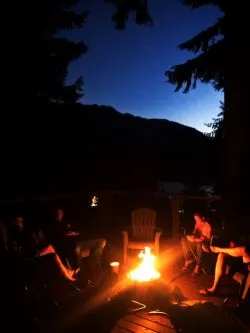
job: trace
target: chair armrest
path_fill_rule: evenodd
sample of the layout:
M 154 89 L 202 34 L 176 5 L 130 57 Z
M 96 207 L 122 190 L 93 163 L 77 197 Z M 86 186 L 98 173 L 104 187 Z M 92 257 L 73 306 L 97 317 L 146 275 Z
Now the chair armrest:
M 160 230 L 156 230 L 155 239 L 155 241 L 159 241 L 160 238 L 162 234 L 162 230 L 158 229 Z
M 123 239 L 124 237 L 124 242 L 127 242 L 128 240 L 128 231 L 122 231 Z
M 156 229 L 155 227 L 156 234 L 158 235 L 162 235 L 163 231 L 162 233 L 162 229 L 157 227 Z

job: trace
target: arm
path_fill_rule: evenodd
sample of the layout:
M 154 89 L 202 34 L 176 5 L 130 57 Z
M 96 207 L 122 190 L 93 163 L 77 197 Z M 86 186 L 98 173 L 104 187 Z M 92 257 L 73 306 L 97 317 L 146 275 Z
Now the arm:
M 203 230 L 203 234 L 199 237 L 192 237 L 192 240 L 191 238 L 190 242 L 194 242 L 198 243 L 202 242 L 206 240 L 210 240 L 211 238 L 212 231 L 211 228 L 210 224 L 207 223 L 204 228 Z
M 200 238 L 190 235 L 192 236 L 188 235 L 187 238 L 189 242 L 198 243 L 202 242 L 207 238 L 203 236 L 200 237 Z
M 195 235 L 197 230 L 198 230 L 198 226 L 196 221 L 195 225 L 192 235 L 194 236 Z
M 194 237 L 192 237 L 192 242 L 199 243 L 203 242 L 206 238 L 207 237 L 201 236 L 200 238 Z
M 68 231 L 66 235 L 67 236 L 78 236 L 79 234 L 79 232 L 73 231 Z
M 76 231 L 75 228 L 72 228 L 71 224 L 67 224 L 67 229 L 66 236 L 78 236 L 79 234 L 80 233 Z

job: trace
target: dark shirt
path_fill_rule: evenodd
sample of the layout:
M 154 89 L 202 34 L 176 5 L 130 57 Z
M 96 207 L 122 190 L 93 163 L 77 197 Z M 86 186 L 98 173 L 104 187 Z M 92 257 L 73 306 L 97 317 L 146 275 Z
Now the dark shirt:
M 64 220 L 60 222 L 58 221 L 52 221 L 52 222 L 48 227 L 46 235 L 49 242 L 55 249 L 61 260 L 66 264 L 66 260 L 72 252 L 75 252 L 76 238 L 78 237 L 72 236 L 68 236 L 66 235 L 70 232 L 74 232 L 75 231 L 69 223 Z
M 8 246 L 10 251 L 23 256 L 24 257 L 30 257 L 35 255 L 36 253 L 36 247 L 35 236 L 33 232 L 27 228 L 25 228 L 22 230 L 20 230 L 14 226 L 9 230 L 8 235 Z
M 67 240 L 67 235 L 69 232 L 73 232 L 75 231 L 69 223 L 64 220 L 62 221 L 53 221 L 49 226 L 47 230 L 47 237 L 49 242 L 56 247 L 60 246 L 60 247 L 64 245 Z

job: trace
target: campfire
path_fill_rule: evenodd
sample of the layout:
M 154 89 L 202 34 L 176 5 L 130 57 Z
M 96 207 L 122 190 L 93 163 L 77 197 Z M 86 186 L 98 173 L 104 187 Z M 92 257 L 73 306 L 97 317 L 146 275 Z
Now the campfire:
M 141 260 L 141 262 L 138 266 L 138 267 L 128 273 L 128 277 L 132 280 L 138 282 L 149 282 L 158 279 L 160 276 L 160 274 L 155 267 L 155 262 L 156 258 L 151 252 L 151 251 L 150 247 L 146 247 L 143 249 L 145 250 L 140 252 L 138 256 Z

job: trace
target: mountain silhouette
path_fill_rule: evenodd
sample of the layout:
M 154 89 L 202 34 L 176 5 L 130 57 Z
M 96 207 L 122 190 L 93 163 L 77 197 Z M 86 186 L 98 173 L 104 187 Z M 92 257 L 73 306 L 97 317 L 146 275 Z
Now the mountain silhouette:
M 117 189 L 151 187 L 159 180 L 170 181 L 207 182 L 213 179 L 215 170 L 212 162 L 213 158 L 213 142 L 197 130 L 168 120 L 152 119 L 146 119 L 128 114 L 120 113 L 112 107 L 106 106 L 75 104 L 77 105 L 52 105 L 36 108 L 31 112 L 9 117 L 8 138 L 8 146 L 2 144 L 6 149 L 2 149 L 1 182 L 1 196 L 23 193 L 40 193 L 72 191 L 87 188 Z

